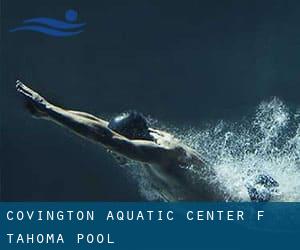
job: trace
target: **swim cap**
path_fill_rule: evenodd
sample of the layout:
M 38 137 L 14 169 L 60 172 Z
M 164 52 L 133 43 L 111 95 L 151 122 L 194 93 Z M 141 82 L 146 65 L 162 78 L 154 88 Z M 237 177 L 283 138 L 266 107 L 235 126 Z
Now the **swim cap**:
M 130 139 L 134 139 L 153 140 L 153 139 L 149 132 L 148 128 L 149 128 L 147 119 L 146 119 L 144 115 L 138 112 L 134 111 L 128 111 L 130 112 L 126 112 L 122 113 L 110 120 L 108 127 L 112 130 Z

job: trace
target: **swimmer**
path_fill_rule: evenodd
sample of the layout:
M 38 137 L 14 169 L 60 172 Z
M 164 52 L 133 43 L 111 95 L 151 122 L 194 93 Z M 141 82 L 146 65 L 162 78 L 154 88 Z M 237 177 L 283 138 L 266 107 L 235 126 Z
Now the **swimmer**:
M 67 128 L 79 135 L 94 142 L 101 144 L 111 152 L 129 160 L 133 160 L 142 163 L 140 166 L 146 168 L 153 178 L 154 185 L 160 190 L 162 199 L 167 201 L 186 200 L 223 201 L 231 199 L 219 187 L 215 172 L 212 166 L 205 161 L 198 152 L 184 144 L 167 132 L 149 127 L 147 119 L 141 114 L 137 112 L 127 112 L 123 113 L 109 121 L 107 121 L 93 115 L 83 112 L 65 109 L 51 104 L 47 100 L 18 80 L 16 86 L 17 91 L 25 98 L 28 110 L 37 118 L 50 120 Z M 200 179 L 195 181 L 191 176 L 189 169 L 191 165 L 204 175 L 210 177 Z

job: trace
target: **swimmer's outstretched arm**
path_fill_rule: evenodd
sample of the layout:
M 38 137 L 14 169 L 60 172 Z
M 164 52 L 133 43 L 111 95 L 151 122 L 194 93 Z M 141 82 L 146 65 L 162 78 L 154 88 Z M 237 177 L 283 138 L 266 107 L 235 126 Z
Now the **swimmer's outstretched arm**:
M 16 90 L 23 95 L 32 108 L 37 113 L 37 117 L 53 121 L 68 128 L 83 137 L 91 140 L 100 143 L 111 150 L 121 154 L 128 158 L 144 162 L 161 164 L 165 161 L 169 160 L 170 156 L 173 156 L 172 149 L 162 147 L 151 141 L 139 140 L 130 140 L 123 136 L 116 133 L 108 128 L 108 122 L 90 114 L 82 112 L 63 109 L 50 103 L 44 98 L 19 81 L 17 81 Z

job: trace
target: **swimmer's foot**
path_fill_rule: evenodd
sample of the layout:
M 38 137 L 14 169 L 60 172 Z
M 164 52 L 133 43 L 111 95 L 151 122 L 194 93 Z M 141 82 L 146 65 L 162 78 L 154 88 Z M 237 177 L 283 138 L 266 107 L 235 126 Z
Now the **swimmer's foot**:
M 278 190 L 279 184 L 278 182 L 269 175 L 265 174 L 259 174 L 254 180 L 252 183 L 247 183 L 246 185 L 248 192 L 251 201 L 262 202 L 264 202 L 272 200 L 275 196 L 279 194 Z
M 47 102 L 44 98 L 34 91 L 21 82 L 22 81 L 17 80 L 16 83 L 16 89 L 25 99 L 25 105 L 28 110 L 35 118 L 39 118 L 47 116 L 45 110 L 48 103 Z

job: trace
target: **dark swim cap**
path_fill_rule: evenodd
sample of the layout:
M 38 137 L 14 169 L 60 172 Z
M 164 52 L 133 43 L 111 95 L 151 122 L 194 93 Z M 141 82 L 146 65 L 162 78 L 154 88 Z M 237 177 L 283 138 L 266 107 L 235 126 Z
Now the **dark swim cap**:
M 147 119 L 146 119 L 144 115 L 138 112 L 134 111 L 130 111 L 128 112 L 124 112 L 110 120 L 108 127 L 112 130 L 130 139 L 134 139 L 153 140 L 153 139 L 149 132 L 148 128 L 149 128 Z

